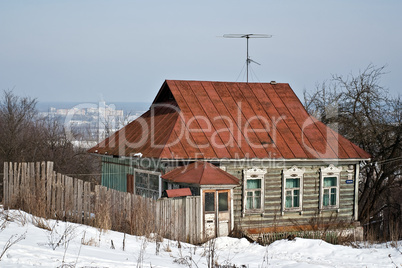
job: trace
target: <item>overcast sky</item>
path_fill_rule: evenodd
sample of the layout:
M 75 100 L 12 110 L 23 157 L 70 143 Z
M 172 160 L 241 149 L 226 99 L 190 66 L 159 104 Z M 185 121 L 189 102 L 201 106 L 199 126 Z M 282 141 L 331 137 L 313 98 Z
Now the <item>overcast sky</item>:
M 377 66 L 387 65 L 381 84 L 395 96 L 401 91 L 402 67 L 402 0 L 314 1 L 269 1 L 265 0 L 229 1 L 119 0 L 110 1 L 94 0 L 67 1 L 43 0 L 0 0 L 0 90 L 13 89 L 16 94 L 36 97 L 40 101 L 63 101 L 96 102 L 102 97 L 107 102 L 127 101 L 132 102 L 140 101 L 151 102 L 165 79 L 228 81 L 246 81 L 241 73 L 246 61 L 246 40 L 221 38 L 223 34 L 246 33 L 272 34 L 272 39 L 250 39 L 250 57 L 262 65 L 251 65 L 253 75 L 249 81 L 262 82 L 276 81 L 289 83 L 301 99 L 303 89 L 311 89 L 334 74 L 346 75 L 352 72 L 356 74 L 371 63 Z

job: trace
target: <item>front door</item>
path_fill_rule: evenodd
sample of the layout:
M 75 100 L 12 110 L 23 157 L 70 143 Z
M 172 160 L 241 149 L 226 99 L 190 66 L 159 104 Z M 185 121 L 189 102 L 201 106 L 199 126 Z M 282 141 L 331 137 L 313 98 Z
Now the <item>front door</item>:
M 231 216 L 230 197 L 230 190 L 206 190 L 203 195 L 204 199 L 204 228 L 206 237 L 208 238 L 220 236 L 227 236 L 231 228 L 230 223 Z

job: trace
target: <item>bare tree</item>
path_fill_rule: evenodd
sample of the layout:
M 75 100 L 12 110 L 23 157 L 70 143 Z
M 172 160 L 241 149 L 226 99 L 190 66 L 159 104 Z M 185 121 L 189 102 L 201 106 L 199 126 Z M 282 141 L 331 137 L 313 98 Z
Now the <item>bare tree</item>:
M 25 160 L 24 150 L 27 146 L 27 136 L 29 136 L 29 129 L 32 129 L 34 122 L 35 115 L 37 114 L 36 109 L 36 99 L 32 99 L 28 97 L 20 97 L 16 96 L 10 91 L 4 91 L 3 96 L 0 101 L 0 125 L 1 129 L 0 134 L 0 161 L 10 161 Z
M 329 84 L 325 83 L 318 86 L 314 92 L 304 92 L 305 105 L 307 110 L 326 124 L 338 123 L 338 132 L 371 154 L 372 158 L 371 162 L 361 165 L 362 176 L 359 191 L 359 219 L 365 227 L 374 226 L 376 221 L 379 226 L 389 226 L 389 222 L 402 227 L 401 206 L 402 191 L 401 187 L 402 179 L 402 105 L 400 97 L 389 97 L 387 90 L 380 85 L 380 78 L 384 73 L 385 66 L 378 67 L 371 64 L 356 76 L 351 74 L 346 77 L 334 75 Z M 338 111 L 337 116 L 327 117 L 329 107 L 337 107 Z M 388 233 L 392 231 L 386 228 L 379 227 L 378 232 L 384 232 Z
M 4 91 L 3 95 L 0 99 L 0 163 L 6 162 L 51 161 L 55 162 L 55 168 L 58 172 L 70 175 L 81 179 L 93 181 L 99 181 L 99 174 L 100 166 L 99 159 L 88 154 L 85 149 L 74 146 L 67 136 L 63 125 L 55 119 L 43 118 L 39 118 L 36 108 L 37 100 L 29 97 L 21 97 L 14 95 L 12 91 Z M 3 192 L 2 189 L 0 189 L 0 198 Z M 0 165 L 1 172 L 4 165 Z

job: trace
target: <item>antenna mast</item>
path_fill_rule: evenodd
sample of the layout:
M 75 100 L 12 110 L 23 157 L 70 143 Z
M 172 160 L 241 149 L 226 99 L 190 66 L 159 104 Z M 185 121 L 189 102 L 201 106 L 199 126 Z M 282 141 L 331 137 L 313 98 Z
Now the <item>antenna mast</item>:
M 249 55 L 249 39 L 252 38 L 271 38 L 272 36 L 273 35 L 261 34 L 224 34 L 223 37 L 226 38 L 246 38 L 247 48 L 246 68 L 247 70 L 247 82 L 248 84 L 249 69 L 249 65 L 252 61 L 253 62 L 257 64 L 260 65 L 259 63 L 252 60 Z

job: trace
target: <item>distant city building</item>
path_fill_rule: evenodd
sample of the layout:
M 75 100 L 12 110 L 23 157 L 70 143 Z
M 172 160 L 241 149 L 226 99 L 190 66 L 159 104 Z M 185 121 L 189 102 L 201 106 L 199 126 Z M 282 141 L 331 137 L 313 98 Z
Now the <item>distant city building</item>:
M 125 112 L 122 110 L 117 110 L 114 104 L 107 105 L 105 101 L 101 101 L 97 104 L 80 104 L 68 109 L 51 107 L 45 112 L 40 112 L 39 115 L 44 118 L 49 118 L 57 120 L 64 125 L 65 130 L 71 134 L 71 140 L 75 146 L 86 148 L 90 148 L 96 144 L 121 128 L 141 115 L 143 111 L 135 111 L 134 114 Z

